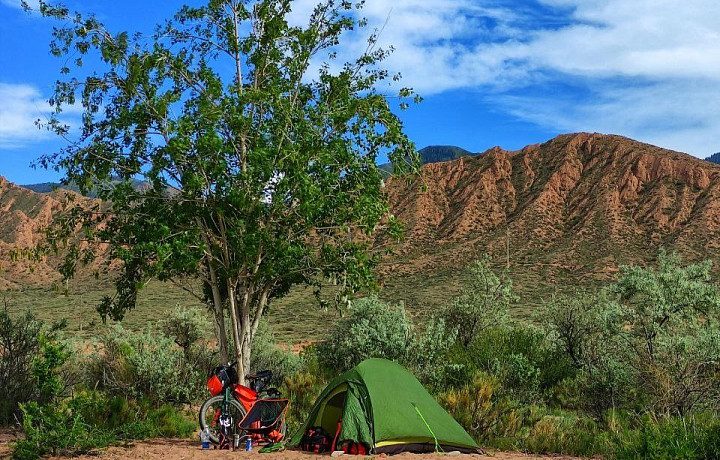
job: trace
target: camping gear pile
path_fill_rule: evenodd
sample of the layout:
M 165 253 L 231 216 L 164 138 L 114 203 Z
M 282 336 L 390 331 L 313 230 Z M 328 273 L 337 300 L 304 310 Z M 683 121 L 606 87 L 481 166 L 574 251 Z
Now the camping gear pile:
M 480 449 L 470 435 L 442 408 L 413 375 L 397 363 L 383 359 L 368 359 L 335 379 L 325 388 L 315 403 L 306 422 L 287 444 L 311 452 L 318 453 L 341 450 L 345 453 L 361 455 L 386 453 L 459 451 L 469 453 L 477 453 Z

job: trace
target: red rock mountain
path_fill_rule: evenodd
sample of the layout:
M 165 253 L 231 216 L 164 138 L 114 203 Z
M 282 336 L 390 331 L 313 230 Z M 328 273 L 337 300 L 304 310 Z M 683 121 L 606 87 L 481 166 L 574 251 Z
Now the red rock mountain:
M 35 246 L 44 235 L 43 230 L 51 221 L 53 214 L 62 208 L 62 192 L 58 191 L 47 194 L 38 194 L 24 188 L 15 185 L 0 177 L 0 268 L 0 289 L 16 289 L 21 287 L 46 285 L 55 281 L 59 278 L 58 272 L 46 264 L 38 264 L 30 263 L 24 260 L 12 260 L 11 253 L 18 248 L 29 248 Z
M 406 262 L 392 266 L 393 273 L 417 270 L 450 270 L 481 253 L 490 252 L 498 262 L 509 258 L 511 270 L 522 277 L 541 278 L 550 284 L 567 277 L 577 280 L 604 278 L 620 265 L 654 259 L 660 246 L 676 250 L 692 260 L 720 254 L 720 166 L 680 153 L 656 147 L 619 136 L 581 133 L 561 136 L 542 144 L 528 146 L 518 151 L 506 151 L 496 147 L 478 156 L 423 166 L 423 180 L 410 184 L 395 178 L 390 180 L 387 187 L 394 214 L 407 225 L 407 238 L 399 257 Z
M 608 277 L 620 264 L 645 262 L 653 259 L 661 246 L 678 251 L 691 260 L 717 256 L 720 252 L 720 166 L 682 154 L 617 136 L 581 133 L 561 136 L 543 144 L 529 146 L 519 151 L 507 151 L 494 147 L 481 155 L 425 165 L 421 179 L 410 184 L 392 177 L 386 187 L 394 214 L 407 224 L 407 237 L 383 271 L 389 279 L 422 275 L 421 282 L 441 287 L 440 273 L 459 273 L 464 264 L 484 253 L 490 253 L 498 264 L 509 263 L 512 274 L 529 293 L 535 286 L 590 281 Z M 61 206 L 62 192 L 37 194 L 0 179 L 0 289 L 47 285 L 60 277 L 48 264 L 32 267 L 26 263 L 10 263 L 7 258 L 11 247 L 32 247 L 42 236 L 41 230 Z

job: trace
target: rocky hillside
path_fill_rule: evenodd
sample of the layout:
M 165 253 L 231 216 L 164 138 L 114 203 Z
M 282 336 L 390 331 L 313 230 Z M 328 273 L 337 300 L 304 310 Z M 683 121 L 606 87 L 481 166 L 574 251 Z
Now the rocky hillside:
M 478 156 L 461 158 L 455 161 L 425 165 L 422 181 L 408 186 L 404 181 L 391 180 L 388 187 L 394 214 L 407 224 L 407 240 L 400 252 L 401 263 L 393 264 L 392 272 L 435 271 L 450 270 L 484 252 L 490 252 L 498 264 L 508 264 L 515 277 L 532 285 L 590 281 L 608 277 L 622 264 L 639 263 L 654 258 L 660 246 L 676 250 L 693 259 L 720 254 L 720 167 L 684 154 L 659 148 L 618 136 L 582 133 L 561 136 L 543 144 L 529 146 L 519 151 L 507 151 L 496 147 Z
M 38 243 L 43 234 L 41 230 L 49 224 L 54 213 L 62 208 L 62 196 L 56 192 L 41 195 L 29 190 L 15 185 L 0 177 L 0 263 L 2 267 L 0 271 L 0 289 L 4 290 L 30 286 L 36 286 L 51 283 L 59 278 L 57 272 L 44 264 L 32 264 L 22 261 L 12 261 L 11 253 L 14 249 L 32 247 Z

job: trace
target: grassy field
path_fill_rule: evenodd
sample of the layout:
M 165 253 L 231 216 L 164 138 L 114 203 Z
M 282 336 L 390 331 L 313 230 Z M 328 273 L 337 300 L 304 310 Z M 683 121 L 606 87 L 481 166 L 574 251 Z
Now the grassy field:
M 66 319 L 68 323 L 67 330 L 84 338 L 90 338 L 104 327 L 96 308 L 103 296 L 112 294 L 112 286 L 81 289 L 77 287 L 68 295 L 53 290 L 31 289 L 20 291 L 10 291 L 3 294 L 11 313 L 18 314 L 30 311 L 43 320 L 50 321 Z M 268 313 L 268 319 L 280 341 L 291 343 L 315 339 L 323 335 L 323 331 L 329 327 L 337 316 L 336 312 L 322 309 L 313 305 L 314 298 L 311 290 L 297 289 L 288 296 L 272 305 Z M 122 321 L 123 326 L 129 329 L 138 330 L 154 327 L 155 323 L 164 318 L 169 310 L 177 306 L 203 308 L 203 304 L 180 288 L 170 284 L 156 282 L 151 284 L 140 294 L 137 308 L 129 312 Z
M 103 296 L 112 294 L 113 288 L 109 285 L 75 282 L 70 284 L 69 295 L 50 289 L 31 289 L 4 292 L 3 296 L 11 313 L 17 314 L 30 311 L 48 322 L 66 318 L 69 331 L 83 338 L 89 338 L 96 334 L 103 326 L 96 308 Z M 419 322 L 423 322 L 450 302 L 461 290 L 467 280 L 463 267 L 432 272 L 387 277 L 379 296 L 384 299 L 396 302 L 403 301 L 410 314 Z M 319 308 L 311 288 L 297 287 L 287 296 L 272 303 L 267 314 L 267 318 L 279 340 L 286 343 L 294 343 L 317 340 L 327 336 L 327 332 L 339 315 L 337 310 Z M 191 307 L 203 307 L 202 303 L 182 289 L 171 284 L 155 282 L 140 292 L 137 308 L 127 313 L 122 322 L 127 329 L 138 330 L 150 327 L 165 317 L 167 311 L 176 306 Z M 516 317 L 527 318 L 532 310 L 553 292 L 571 287 L 572 283 L 544 283 L 543 278 L 548 275 L 542 271 L 532 271 L 523 266 L 510 273 L 521 301 L 512 309 Z

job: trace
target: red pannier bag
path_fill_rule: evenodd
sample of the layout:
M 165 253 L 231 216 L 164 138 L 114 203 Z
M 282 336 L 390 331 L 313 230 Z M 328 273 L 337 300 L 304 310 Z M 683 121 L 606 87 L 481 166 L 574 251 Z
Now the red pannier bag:
M 369 451 L 368 447 L 364 443 L 356 442 L 349 442 L 344 444 L 342 450 L 345 454 L 356 455 L 364 455 L 362 456 L 368 455 Z

